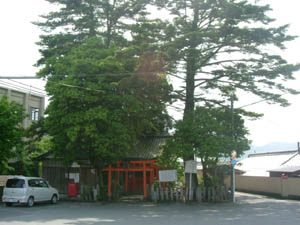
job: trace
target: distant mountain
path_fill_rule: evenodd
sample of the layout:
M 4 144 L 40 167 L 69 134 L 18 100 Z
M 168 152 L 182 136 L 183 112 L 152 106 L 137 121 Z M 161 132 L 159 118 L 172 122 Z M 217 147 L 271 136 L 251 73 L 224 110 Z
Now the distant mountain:
M 293 150 L 297 150 L 297 143 L 278 142 L 277 142 L 273 142 L 263 146 L 251 146 L 251 148 L 249 151 L 245 152 L 245 155 L 241 158 L 244 158 L 248 156 L 249 154 L 258 153 L 274 152 L 285 151 Z

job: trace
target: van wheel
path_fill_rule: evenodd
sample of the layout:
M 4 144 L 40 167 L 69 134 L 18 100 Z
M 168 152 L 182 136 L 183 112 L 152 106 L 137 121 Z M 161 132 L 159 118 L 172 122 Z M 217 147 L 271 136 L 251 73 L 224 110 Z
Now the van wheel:
M 6 202 L 6 206 L 8 207 L 12 206 L 12 203 L 8 202 Z
M 29 197 L 27 204 L 28 207 L 32 207 L 34 204 L 34 198 L 33 197 Z
M 51 203 L 54 204 L 58 203 L 57 202 L 57 196 L 55 195 L 53 195 L 51 199 Z

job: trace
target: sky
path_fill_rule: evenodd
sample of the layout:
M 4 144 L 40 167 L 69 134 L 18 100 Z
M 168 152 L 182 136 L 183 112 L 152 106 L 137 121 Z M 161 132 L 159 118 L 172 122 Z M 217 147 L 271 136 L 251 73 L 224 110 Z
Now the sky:
M 43 0 L 0 0 L 0 27 L 1 31 L 0 40 L 0 76 L 33 76 L 39 70 L 34 65 L 40 56 L 38 51 L 38 47 L 35 43 L 39 41 L 40 30 L 30 22 L 39 20 L 39 15 L 47 13 L 53 7 Z M 249 139 L 251 139 L 254 145 L 259 146 L 274 142 L 294 142 L 296 149 L 296 144 L 300 139 L 300 133 L 298 128 L 300 111 L 300 96 L 286 96 L 292 105 L 284 108 L 276 105 L 269 105 L 264 102 L 252 105 L 245 108 L 259 113 L 265 113 L 262 119 L 254 121 L 246 121 L 246 125 L 250 132 Z M 289 34 L 300 36 L 300 0 L 264 0 L 261 2 L 270 4 L 273 10 L 269 15 L 277 20 L 276 25 L 290 24 Z M 298 39 L 286 45 L 287 49 L 281 53 L 288 61 L 293 63 L 300 62 L 299 52 L 300 48 L 300 37 Z M 40 80 L 17 80 L 18 82 L 25 83 L 29 89 L 44 93 L 41 89 L 43 89 L 45 82 Z M 241 101 L 236 103 L 236 107 L 244 106 L 257 101 L 257 99 L 252 99 L 245 96 L 239 96 Z M 300 71 L 293 75 L 298 78 L 297 80 L 289 82 L 288 85 L 300 90 Z M 2 85 L 10 81 L 4 80 L 0 80 L 0 85 Z M 20 84 L 14 83 L 14 85 L 25 86 Z

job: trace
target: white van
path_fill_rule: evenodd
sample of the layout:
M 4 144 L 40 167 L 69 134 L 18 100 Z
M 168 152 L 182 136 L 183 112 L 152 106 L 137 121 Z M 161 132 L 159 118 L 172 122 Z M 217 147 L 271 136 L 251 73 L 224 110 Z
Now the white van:
M 11 206 L 14 203 L 24 203 L 31 207 L 33 206 L 35 202 L 50 201 L 54 204 L 59 200 L 59 195 L 57 190 L 49 185 L 47 181 L 41 178 L 35 177 L 29 177 L 19 176 L 17 177 L 12 177 L 8 179 L 4 188 L 3 193 L 2 200 L 7 206 Z

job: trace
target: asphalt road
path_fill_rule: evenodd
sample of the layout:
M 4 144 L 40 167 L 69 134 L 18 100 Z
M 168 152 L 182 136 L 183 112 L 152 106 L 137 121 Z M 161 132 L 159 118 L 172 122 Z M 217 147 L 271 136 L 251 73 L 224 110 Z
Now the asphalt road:
M 164 203 L 160 204 L 142 203 L 133 204 L 131 203 L 106 203 L 108 204 L 96 203 L 61 202 L 56 205 L 44 204 L 40 204 L 30 208 L 23 206 L 6 207 L 0 203 L 0 225 L 35 225 L 39 224 L 50 225 L 97 225 L 171 225 L 261 225 L 293 225 L 300 224 L 300 201 L 274 199 L 261 196 L 237 193 L 237 201 L 235 204 L 231 203 L 213 204 L 198 204 Z

